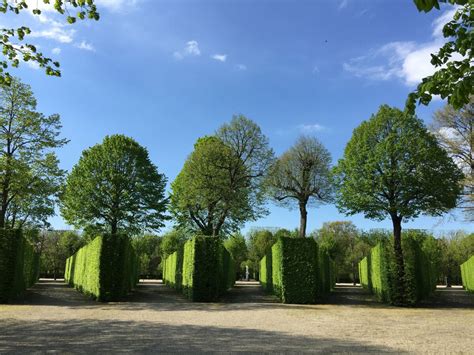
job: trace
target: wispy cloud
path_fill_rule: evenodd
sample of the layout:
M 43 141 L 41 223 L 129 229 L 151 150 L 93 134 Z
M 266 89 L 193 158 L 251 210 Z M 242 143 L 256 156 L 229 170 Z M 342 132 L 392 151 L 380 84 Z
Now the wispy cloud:
M 315 124 L 301 124 L 297 126 L 297 128 L 300 132 L 304 134 L 308 134 L 320 132 L 326 130 L 326 127 L 317 123 L 313 123 Z
M 59 55 L 61 52 L 61 48 L 57 47 L 56 47 L 52 49 L 52 54 L 57 55 Z
M 88 51 L 92 51 L 95 52 L 95 49 L 92 44 L 89 43 L 84 40 L 79 43 L 76 43 L 75 46 L 76 47 L 80 49 Z
M 247 70 L 247 66 L 243 64 L 238 64 L 235 66 L 237 70 L 242 71 L 243 71 Z
M 71 43 L 74 37 L 75 31 L 74 29 L 65 29 L 62 27 L 51 26 L 50 28 L 37 31 L 32 31 L 29 36 L 37 38 L 43 38 L 53 40 L 62 43 Z
M 226 54 L 215 54 L 211 56 L 212 59 L 222 62 L 226 62 L 227 56 Z
M 346 8 L 349 2 L 349 0 L 341 0 L 338 6 L 338 10 L 342 10 L 342 9 Z
M 320 72 L 319 67 L 315 65 L 312 70 L 312 74 L 318 74 Z
M 455 10 L 451 10 L 444 13 L 439 17 L 433 21 L 432 41 L 424 43 L 419 43 L 412 41 L 400 41 L 390 42 L 376 49 L 372 50 L 366 55 L 351 59 L 343 64 L 343 69 L 347 72 L 357 77 L 373 80 L 386 80 L 399 79 L 403 81 L 406 86 L 412 86 L 420 82 L 423 77 L 433 74 L 436 69 L 430 63 L 431 58 L 430 54 L 436 53 L 445 41 L 442 34 L 442 28 L 454 15 Z
M 187 42 L 183 50 L 174 52 L 173 55 L 175 58 L 180 60 L 188 56 L 200 56 L 201 54 L 201 50 L 200 50 L 198 42 L 196 40 L 192 40 Z

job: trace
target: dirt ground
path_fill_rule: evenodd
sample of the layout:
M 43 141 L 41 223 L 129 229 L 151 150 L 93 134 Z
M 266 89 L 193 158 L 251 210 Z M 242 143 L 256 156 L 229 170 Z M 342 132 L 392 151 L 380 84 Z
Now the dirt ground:
M 136 352 L 225 352 L 230 351 L 267 352 L 361 352 L 474 353 L 474 299 L 462 290 L 440 290 L 432 301 L 418 308 L 395 308 L 377 303 L 361 289 L 347 286 L 336 289 L 336 293 L 325 304 L 311 305 L 285 305 L 277 303 L 273 297 L 265 295 L 257 283 L 239 283 L 235 289 L 219 303 L 191 303 L 175 292 L 158 282 L 141 283 L 137 291 L 125 302 L 101 304 L 90 300 L 60 282 L 41 280 L 19 304 L 0 305 L 0 353 L 50 352 L 110 353 L 131 351 Z

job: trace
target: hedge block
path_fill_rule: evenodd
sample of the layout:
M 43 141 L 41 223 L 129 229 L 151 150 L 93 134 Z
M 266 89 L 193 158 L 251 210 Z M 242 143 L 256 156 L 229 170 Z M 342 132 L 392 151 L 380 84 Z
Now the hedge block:
M 104 235 L 97 237 L 88 244 L 79 250 L 66 261 L 65 279 L 69 284 L 85 294 L 100 301 L 115 301 L 120 299 L 131 291 L 135 286 L 138 281 L 138 262 L 137 257 L 128 237 L 123 235 Z
M 207 302 L 216 300 L 225 292 L 235 284 L 235 263 L 230 254 L 224 246 L 220 238 L 212 237 L 197 236 L 183 244 L 183 248 L 172 254 L 167 257 L 164 262 L 164 282 L 168 285 L 182 291 L 184 295 L 193 301 Z
M 462 279 L 463 285 L 467 291 L 472 292 L 474 293 L 474 256 L 471 256 L 469 259 L 460 266 L 461 270 Z
M 396 303 L 401 301 L 406 304 L 414 304 L 427 297 L 432 294 L 436 287 L 437 275 L 437 266 L 434 261 L 435 257 L 427 246 L 431 241 L 432 237 L 417 231 L 408 231 L 402 235 L 402 250 L 404 255 L 405 287 L 405 295 L 396 295 L 396 265 L 393 245 L 393 241 L 387 240 L 381 241 L 378 245 L 371 249 L 370 254 L 359 263 L 359 273 L 362 286 L 370 290 L 381 302 Z
M 0 229 L 0 302 L 4 303 L 12 300 L 24 294 L 26 288 L 31 287 L 37 281 L 39 273 L 39 255 L 35 251 L 33 246 L 23 235 L 22 231 L 17 229 Z
M 264 288 L 267 292 L 272 292 L 273 290 L 272 273 L 272 255 L 271 251 L 264 256 L 260 262 L 260 273 L 259 271 L 260 278 L 260 282 Z

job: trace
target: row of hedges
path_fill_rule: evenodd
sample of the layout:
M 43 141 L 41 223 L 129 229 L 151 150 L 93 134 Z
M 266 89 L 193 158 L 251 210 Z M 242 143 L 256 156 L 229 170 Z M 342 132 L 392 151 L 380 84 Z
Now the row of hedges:
M 235 264 L 230 254 L 224 247 L 222 242 L 219 238 L 198 236 L 185 243 L 182 249 L 168 256 L 164 262 L 164 282 L 168 285 L 182 291 L 184 295 L 193 301 L 207 302 L 216 300 L 226 291 L 233 286 L 235 279 Z
M 396 265 L 393 244 L 392 240 L 382 240 L 378 245 L 371 249 L 370 254 L 359 262 L 359 272 L 361 285 L 376 295 L 380 301 L 395 304 L 399 303 L 410 304 L 414 304 L 432 294 L 436 287 L 437 275 L 438 266 L 434 260 L 436 259 L 430 250 L 429 245 L 432 237 L 415 231 L 405 233 L 402 237 L 402 249 L 404 254 L 405 274 L 405 295 L 398 295 L 396 292 Z
M 79 250 L 66 261 L 65 279 L 69 284 L 85 294 L 100 301 L 115 301 L 120 299 L 131 291 L 135 286 L 138 281 L 138 262 L 137 257 L 128 237 L 123 235 L 104 235 L 97 237 L 88 244 Z
M 323 298 L 329 292 L 332 287 L 334 279 L 334 274 L 332 271 L 332 264 L 327 253 L 318 250 L 318 245 L 313 239 L 299 238 L 280 237 L 271 250 L 260 262 L 260 281 L 262 285 L 267 291 L 275 294 L 285 303 L 315 303 L 317 299 Z
M 34 247 L 23 235 L 22 231 L 17 229 L 0 229 L 0 302 L 8 302 L 24 294 L 25 290 L 35 284 L 38 278 L 39 270 L 39 254 L 35 251 Z
M 467 291 L 472 292 L 474 292 L 474 256 L 471 257 L 459 267 L 461 267 L 461 273 L 462 277 L 463 285 Z

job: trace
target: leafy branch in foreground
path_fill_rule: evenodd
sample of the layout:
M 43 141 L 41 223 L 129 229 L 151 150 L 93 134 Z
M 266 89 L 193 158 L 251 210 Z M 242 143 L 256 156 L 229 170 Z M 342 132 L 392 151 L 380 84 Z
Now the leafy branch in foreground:
M 27 43 L 23 43 L 25 37 L 31 33 L 31 29 L 26 26 L 21 26 L 17 28 L 0 28 L 0 45 L 2 49 L 3 58 L 0 61 L 0 85 L 10 85 L 12 78 L 7 70 L 10 66 L 17 68 L 21 61 L 28 62 L 36 62 L 39 66 L 44 69 L 47 75 L 56 76 L 61 76 L 60 68 L 60 63 L 45 56 L 39 51 L 35 45 Z M 42 12 L 38 7 L 39 2 L 48 5 L 58 13 L 65 16 L 68 24 L 73 24 L 78 20 L 90 19 L 99 20 L 99 14 L 94 0 L 38 0 L 36 7 L 31 12 L 38 17 Z M 4 14 L 10 13 L 17 14 L 29 8 L 27 1 L 23 0 L 18 1 L 6 0 L 0 1 L 0 12 Z
M 414 92 L 410 93 L 407 100 L 406 105 L 407 110 L 413 114 L 417 103 L 425 105 L 428 105 L 432 99 L 433 95 L 439 95 L 442 99 L 446 99 L 451 106 L 456 109 L 460 109 L 469 102 L 469 97 L 474 94 L 474 71 L 472 65 L 473 61 L 474 33 L 472 30 L 474 20 L 473 3 L 466 0 L 414 0 L 419 11 L 428 12 L 434 8 L 439 9 L 439 2 L 449 3 L 453 5 L 461 5 L 455 13 L 452 20 L 443 26 L 443 36 L 449 40 L 440 49 L 437 54 L 431 54 L 431 64 L 438 69 L 433 75 L 425 77 Z

